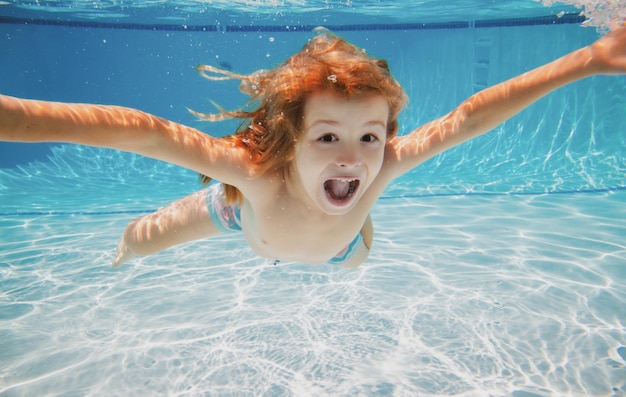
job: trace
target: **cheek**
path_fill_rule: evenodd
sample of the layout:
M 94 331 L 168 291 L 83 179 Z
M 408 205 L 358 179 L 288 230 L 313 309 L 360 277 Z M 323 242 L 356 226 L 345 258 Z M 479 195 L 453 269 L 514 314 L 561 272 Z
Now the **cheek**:
M 313 146 L 307 146 L 309 147 L 304 147 L 298 152 L 296 152 L 296 160 L 301 167 L 304 167 L 303 172 L 312 171 L 313 168 L 318 167 L 328 161 L 329 156 L 326 152 L 322 150 L 318 150 Z
M 310 182 L 317 179 L 317 173 L 319 173 L 319 167 L 320 161 L 319 156 L 315 156 L 311 151 L 301 151 L 296 154 L 295 162 L 298 173 L 302 181 L 306 184 L 306 182 Z
M 375 172 L 377 173 L 380 169 L 381 168 L 384 161 L 384 150 L 375 150 L 377 151 L 373 151 L 367 155 L 367 160 L 370 170 L 370 171 Z

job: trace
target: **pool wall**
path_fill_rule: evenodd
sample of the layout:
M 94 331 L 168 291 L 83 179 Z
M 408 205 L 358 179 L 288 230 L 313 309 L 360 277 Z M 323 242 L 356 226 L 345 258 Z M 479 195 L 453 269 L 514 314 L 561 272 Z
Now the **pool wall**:
M 0 75 L 11 77 L 0 79 L 0 92 L 8 95 L 57 101 L 102 103 L 133 107 L 195 127 L 214 135 L 227 135 L 237 126 L 231 122 L 212 124 L 197 121 L 186 109 L 213 112 L 209 99 L 227 108 L 234 108 L 246 99 L 238 93 L 236 82 L 215 83 L 204 80 L 193 70 L 197 64 L 206 63 L 245 73 L 277 65 L 303 45 L 313 33 L 299 30 L 229 31 L 186 31 L 84 26 L 62 26 L 26 23 L 0 23 L 0 56 L 11 61 L 0 63 Z M 624 189 L 625 181 L 624 145 L 626 126 L 626 78 L 598 76 L 573 84 L 542 100 L 492 133 L 440 155 L 406 176 L 388 190 L 387 196 L 484 193 L 531 193 Z M 407 90 L 411 102 L 401 118 L 401 133 L 444 114 L 474 92 L 544 63 L 595 40 L 599 35 L 595 30 L 574 24 L 511 24 L 491 27 L 471 23 L 464 27 L 417 29 L 346 30 L 338 33 L 376 56 L 388 60 L 394 74 Z M 38 160 L 49 164 L 52 144 L 32 145 L 0 143 L 1 186 L 9 187 L 12 180 L 33 172 L 27 163 Z M 66 170 L 52 159 L 60 174 L 73 174 L 77 178 L 108 179 L 110 167 L 89 166 Z M 65 162 L 91 162 L 109 155 L 83 148 L 61 148 Z M 142 161 L 104 151 L 122 163 L 131 162 L 137 166 L 123 167 L 113 172 L 129 172 L 127 179 L 141 173 Z M 148 167 L 160 167 L 147 160 Z M 166 174 L 173 169 L 169 167 L 161 170 Z

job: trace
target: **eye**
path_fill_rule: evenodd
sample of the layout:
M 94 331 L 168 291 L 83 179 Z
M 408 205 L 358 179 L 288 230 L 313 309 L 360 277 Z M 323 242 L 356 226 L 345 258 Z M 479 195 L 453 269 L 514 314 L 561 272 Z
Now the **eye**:
M 377 136 L 373 134 L 365 134 L 361 139 L 362 142 L 375 142 L 379 140 Z
M 333 142 L 337 141 L 337 137 L 331 134 L 326 134 L 322 136 L 318 139 L 318 140 L 322 142 Z

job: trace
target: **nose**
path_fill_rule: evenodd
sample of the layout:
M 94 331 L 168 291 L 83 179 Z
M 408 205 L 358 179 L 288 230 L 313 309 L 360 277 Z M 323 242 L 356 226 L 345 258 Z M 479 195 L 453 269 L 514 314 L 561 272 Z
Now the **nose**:
M 336 165 L 343 168 L 350 168 L 357 167 L 361 165 L 363 161 L 360 151 L 352 145 L 345 145 L 341 150 L 337 156 L 335 160 Z

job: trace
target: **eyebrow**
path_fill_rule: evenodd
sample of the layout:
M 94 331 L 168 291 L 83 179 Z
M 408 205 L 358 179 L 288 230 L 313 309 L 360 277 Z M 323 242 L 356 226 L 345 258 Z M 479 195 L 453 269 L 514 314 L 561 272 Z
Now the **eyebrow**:
M 374 121 L 369 121 L 363 124 L 365 126 L 376 126 L 376 125 L 386 128 L 387 124 L 386 122 L 378 120 L 372 120 Z
M 339 125 L 340 123 L 341 122 L 335 120 L 331 120 L 321 119 L 322 120 L 317 120 L 311 124 L 308 128 L 312 128 L 318 125 L 325 124 L 333 126 Z M 381 126 L 382 128 L 386 128 L 387 124 L 385 124 L 387 123 L 380 120 L 373 120 L 365 122 L 361 125 L 366 127 L 371 126 Z

